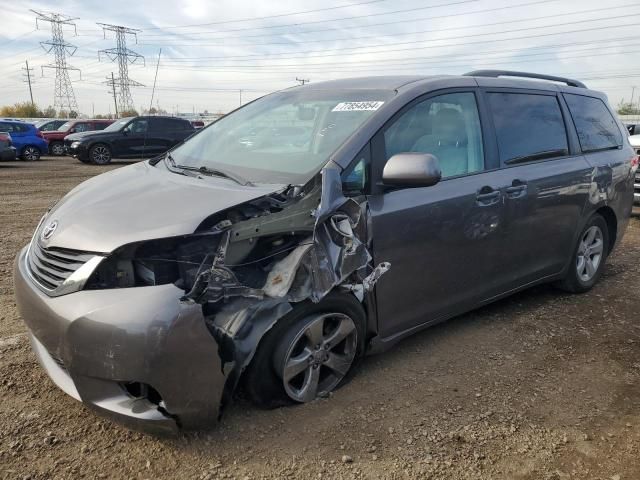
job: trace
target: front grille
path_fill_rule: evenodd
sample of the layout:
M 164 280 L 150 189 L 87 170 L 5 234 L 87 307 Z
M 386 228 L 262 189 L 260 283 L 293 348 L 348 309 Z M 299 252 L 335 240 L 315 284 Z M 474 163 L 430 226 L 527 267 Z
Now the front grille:
M 90 253 L 73 250 L 58 248 L 42 248 L 35 238 L 31 244 L 28 255 L 28 259 L 27 263 L 29 271 L 36 282 L 47 290 L 54 290 L 60 286 L 65 280 L 90 259 L 95 255 Z

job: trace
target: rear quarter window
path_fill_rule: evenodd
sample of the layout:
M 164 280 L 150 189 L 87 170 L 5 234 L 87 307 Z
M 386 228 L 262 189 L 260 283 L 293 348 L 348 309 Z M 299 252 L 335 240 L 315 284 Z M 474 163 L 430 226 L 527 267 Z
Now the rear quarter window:
M 577 132 L 582 151 L 587 152 L 616 148 L 622 145 L 622 135 L 618 126 L 610 111 L 602 100 L 598 98 L 572 94 L 565 94 L 564 96 L 573 119 Z
M 558 100 L 555 95 L 551 95 L 520 93 L 492 92 L 488 96 L 498 144 L 499 152 L 502 163 L 554 158 L 568 154 L 568 141 L 563 116 Z

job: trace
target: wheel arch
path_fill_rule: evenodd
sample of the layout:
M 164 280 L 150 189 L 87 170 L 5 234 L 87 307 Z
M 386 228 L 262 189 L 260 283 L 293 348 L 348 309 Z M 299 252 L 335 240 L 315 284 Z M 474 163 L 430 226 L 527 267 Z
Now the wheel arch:
M 617 240 L 617 236 L 618 220 L 616 215 L 614 211 L 611 207 L 605 205 L 597 209 L 593 214 L 598 214 L 603 217 L 607 224 L 609 237 L 609 241 L 607 254 L 611 253 L 615 245 Z

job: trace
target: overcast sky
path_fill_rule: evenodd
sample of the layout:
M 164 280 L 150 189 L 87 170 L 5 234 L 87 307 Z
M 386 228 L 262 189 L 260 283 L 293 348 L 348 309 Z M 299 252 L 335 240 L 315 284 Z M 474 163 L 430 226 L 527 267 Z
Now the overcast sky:
M 640 85 L 640 39 L 636 39 L 640 17 L 640 3 L 636 0 L 512 0 L 322 0 L 290 1 L 208 0 L 102 1 L 93 0 L 3 1 L 0 37 L 0 106 L 30 99 L 22 73 L 25 59 L 34 69 L 33 99 L 41 106 L 53 104 L 54 70 L 40 68 L 54 61 L 52 55 L 47 55 L 38 42 L 50 40 L 50 25 L 42 22 L 36 30 L 35 15 L 30 9 L 76 16 L 77 37 L 72 27 L 65 27 L 65 40 L 78 47 L 67 63 L 82 70 L 82 79 L 74 70 L 70 74 L 81 113 L 108 113 L 114 103 L 103 80 L 118 68 L 104 56 L 98 61 L 98 50 L 116 47 L 111 31 L 104 37 L 98 22 L 121 25 L 142 30 L 136 37 L 128 36 L 128 47 L 144 56 L 146 63 L 137 62 L 129 67 L 129 76 L 145 86 L 131 89 L 136 108 L 149 107 L 158 51 L 162 48 L 156 95 L 159 106 L 169 111 L 227 111 L 239 105 L 241 88 L 243 102 L 269 92 L 295 85 L 297 76 L 315 82 L 344 77 L 392 74 L 459 74 L 482 67 L 530 71 L 577 77 L 592 87 L 606 92 L 613 104 L 630 99 L 633 85 Z M 640 100 L 640 89 L 635 90 L 635 98 Z

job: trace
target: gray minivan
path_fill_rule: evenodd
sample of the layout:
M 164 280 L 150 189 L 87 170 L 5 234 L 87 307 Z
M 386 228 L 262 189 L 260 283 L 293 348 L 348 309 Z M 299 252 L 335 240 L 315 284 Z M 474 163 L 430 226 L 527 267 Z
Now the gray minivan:
M 594 92 L 576 80 L 517 72 L 480 71 L 461 76 L 398 76 L 361 78 L 304 85 L 267 95 L 223 117 L 163 156 L 99 175 L 77 186 L 44 215 L 31 240 L 15 259 L 16 299 L 39 361 L 60 389 L 106 415 L 148 429 L 203 428 L 215 420 L 239 384 L 256 404 L 269 407 L 308 402 L 339 387 L 362 354 L 384 350 L 411 333 L 534 285 L 549 281 L 570 292 L 586 292 L 600 279 L 606 258 L 624 233 L 631 212 L 637 156 L 602 93 Z

